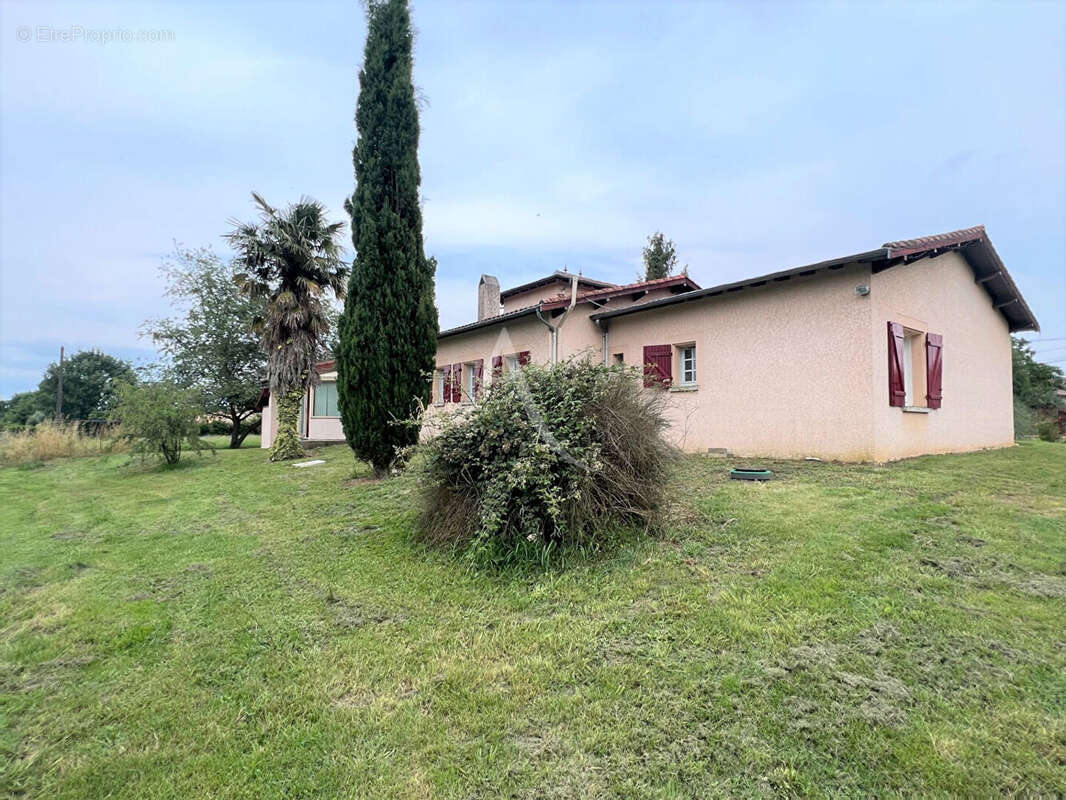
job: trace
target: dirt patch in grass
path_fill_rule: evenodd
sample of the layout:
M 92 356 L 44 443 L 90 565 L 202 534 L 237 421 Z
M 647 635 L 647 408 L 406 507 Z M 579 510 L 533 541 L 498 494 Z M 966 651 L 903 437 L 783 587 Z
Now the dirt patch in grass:
M 1008 686 L 1013 678 L 1013 665 L 1032 660 L 1028 654 L 997 640 L 956 637 L 925 639 L 919 634 L 905 635 L 892 623 L 880 622 L 842 643 L 812 643 L 793 648 L 785 657 L 763 665 L 764 674 L 776 681 L 788 682 L 801 692 L 789 698 L 787 705 L 796 712 L 792 725 L 798 729 L 824 724 L 825 719 L 861 719 L 870 724 L 897 727 L 906 723 L 909 710 L 914 704 L 914 691 L 921 687 L 948 693 Z M 901 663 L 898 659 L 904 652 L 911 683 L 907 683 L 896 671 Z M 817 698 L 830 697 L 828 704 Z
M 59 541 L 81 541 L 89 538 L 89 534 L 81 531 L 64 530 L 53 534 L 49 538 Z
M 334 624 L 343 629 L 355 629 L 375 624 L 392 623 L 406 622 L 407 616 L 382 609 L 372 608 L 335 597 L 327 600 Z
M 1026 571 L 1008 563 L 1002 563 L 995 559 L 958 556 L 927 556 L 919 558 L 919 564 L 931 571 L 957 580 L 971 582 L 982 588 L 995 589 L 1005 585 L 1021 593 L 1043 598 L 1053 598 L 1066 597 L 1066 576 Z
M 403 704 L 410 702 L 418 696 L 419 692 L 412 680 L 404 679 L 397 683 L 395 687 L 375 690 L 367 687 L 353 687 L 346 690 L 333 700 L 331 704 L 336 708 L 348 710 L 357 709 L 372 709 L 377 713 L 390 714 Z
M 17 664 L 0 664 L 0 690 L 21 693 L 58 686 L 71 680 L 71 672 L 82 668 L 92 663 L 95 659 L 91 656 L 79 656 L 52 659 L 35 665 Z
M 169 602 L 182 597 L 190 584 L 213 575 L 211 567 L 205 564 L 196 563 L 188 565 L 180 572 L 174 575 L 143 578 L 138 581 L 145 589 L 127 597 L 127 601 L 132 602 L 147 600 L 153 600 L 157 602 Z
M 346 488 L 350 488 L 362 486 L 368 484 L 381 483 L 383 479 L 367 476 L 364 477 L 352 478 L 345 480 L 342 485 Z

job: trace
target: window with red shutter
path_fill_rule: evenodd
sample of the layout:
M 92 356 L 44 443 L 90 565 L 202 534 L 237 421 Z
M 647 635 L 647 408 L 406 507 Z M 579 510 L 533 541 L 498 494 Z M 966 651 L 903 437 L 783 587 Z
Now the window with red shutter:
M 452 384 L 451 403 L 462 403 L 462 363 L 452 364 Z
M 519 366 L 524 366 L 530 363 L 530 351 L 523 351 L 518 354 L 518 360 Z
M 888 376 L 889 400 L 890 406 L 904 407 L 906 400 L 904 354 L 904 329 L 900 323 L 888 322 Z
M 927 332 L 926 339 L 927 403 L 928 408 L 939 409 L 942 403 L 942 374 L 943 352 L 943 340 L 941 335 Z
M 448 403 L 452 402 L 452 390 L 453 384 L 452 365 L 446 365 L 442 368 L 443 376 L 443 393 L 441 399 L 441 403 Z
M 503 369 L 503 355 L 492 357 L 492 376 L 494 381 L 502 375 Z
M 672 381 L 672 372 L 673 350 L 672 345 L 649 345 L 643 347 L 644 381 L 645 387 L 658 386 L 669 386 Z

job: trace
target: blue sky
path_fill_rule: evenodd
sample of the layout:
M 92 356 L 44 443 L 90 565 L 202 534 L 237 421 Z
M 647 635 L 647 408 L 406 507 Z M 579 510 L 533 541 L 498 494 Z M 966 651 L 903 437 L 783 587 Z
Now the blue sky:
M 694 278 L 704 286 L 866 249 L 887 241 L 984 224 L 1050 339 L 1066 337 L 1066 7 L 1061 3 L 783 3 L 421 2 L 412 6 L 417 30 L 415 79 L 422 102 L 421 157 L 427 252 L 439 258 L 438 297 L 444 327 L 474 319 L 476 281 L 482 272 L 497 274 L 505 287 L 564 266 L 609 280 L 633 280 L 645 236 L 658 228 L 674 239 Z M 99 348 L 144 363 L 154 355 L 137 331 L 144 319 L 168 312 L 157 267 L 176 242 L 224 249 L 229 219 L 251 217 L 253 188 L 277 205 L 310 194 L 343 218 L 342 201 L 352 188 L 353 116 L 365 26 L 356 2 L 52 4 L 0 2 L 0 396 L 33 388 L 59 349 Z M 169 42 L 99 41 L 113 29 L 173 32 Z M 38 41 L 40 27 L 82 30 L 77 41 Z M 1066 356 L 1049 341 L 1047 359 Z

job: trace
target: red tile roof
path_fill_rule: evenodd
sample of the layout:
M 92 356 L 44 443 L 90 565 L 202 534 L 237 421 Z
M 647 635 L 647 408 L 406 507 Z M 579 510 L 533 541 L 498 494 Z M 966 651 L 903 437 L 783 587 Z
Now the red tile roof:
M 883 247 L 887 248 L 892 251 L 892 257 L 902 256 L 979 241 L 987 238 L 984 226 L 980 225 L 973 227 L 950 232 L 911 239 L 884 243 Z

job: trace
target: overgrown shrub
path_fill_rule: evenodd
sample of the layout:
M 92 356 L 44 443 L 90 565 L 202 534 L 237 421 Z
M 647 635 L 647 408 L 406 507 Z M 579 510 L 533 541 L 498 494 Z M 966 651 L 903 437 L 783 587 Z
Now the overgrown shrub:
M 1039 422 L 1037 426 L 1037 435 L 1041 440 L 1049 442 L 1055 442 L 1060 441 L 1061 437 L 1057 423 L 1053 420 L 1047 419 Z
M 123 438 L 130 443 L 132 451 L 143 456 L 161 457 L 169 464 L 177 463 L 185 446 L 195 450 L 214 449 L 210 444 L 200 439 L 198 417 L 202 410 L 195 391 L 181 388 L 168 380 L 135 384 L 121 384 L 118 388 L 118 403 L 111 417 L 120 423 Z
M 475 558 L 499 562 L 545 557 L 560 546 L 576 545 L 596 550 L 622 528 L 637 526 L 647 529 L 657 524 L 672 450 L 662 436 L 666 423 L 662 411 L 664 394 L 660 390 L 644 391 L 638 371 L 570 360 L 550 367 L 529 366 L 492 384 L 484 400 L 461 415 L 444 418 L 437 436 L 426 443 L 423 465 L 425 486 L 419 529 L 425 542 L 462 547 Z
M 34 427 L 0 434 L 0 465 L 16 465 L 47 461 L 59 458 L 101 455 L 123 449 L 120 443 L 108 436 L 87 434 L 81 425 L 74 423 L 58 423 L 51 421 L 44 421 Z

